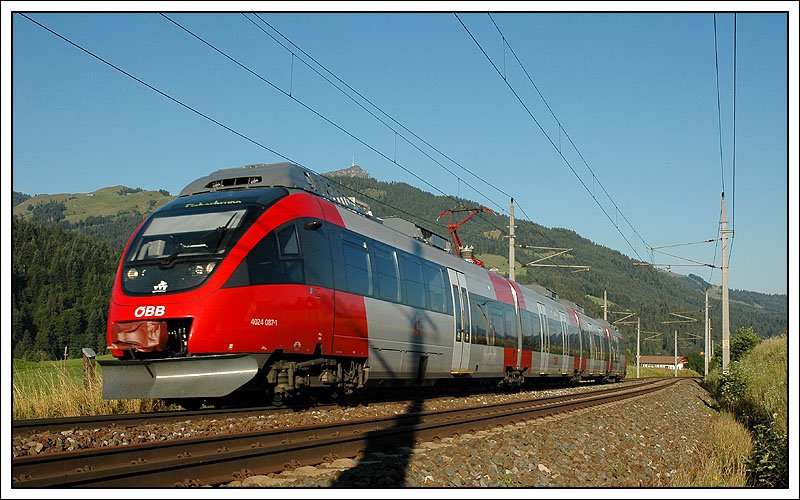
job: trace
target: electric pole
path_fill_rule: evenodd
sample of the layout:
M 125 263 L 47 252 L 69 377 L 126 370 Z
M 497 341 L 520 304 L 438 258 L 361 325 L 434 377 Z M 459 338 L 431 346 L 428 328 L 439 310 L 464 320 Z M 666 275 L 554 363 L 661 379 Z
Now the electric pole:
M 637 377 L 635 378 L 639 379 L 640 377 L 640 332 L 641 334 L 640 325 L 640 318 L 637 318 L 637 373 Z
M 723 374 L 729 374 L 730 350 L 729 309 L 728 270 L 728 241 L 727 237 L 728 233 L 727 227 L 726 208 L 724 193 L 722 193 L 721 218 L 722 256 L 722 312 L 723 316 L 722 321 L 722 347 L 723 351 L 722 368 Z
M 509 280 L 515 280 L 515 232 L 514 209 L 514 202 L 513 197 L 511 199 L 509 215 L 509 270 L 508 272 Z
M 674 332 L 674 376 L 677 377 L 677 366 L 678 362 L 677 349 L 677 328 Z
M 709 308 L 708 287 L 705 292 L 705 330 L 704 363 L 704 378 L 708 378 L 709 365 L 710 353 L 709 346 L 710 342 L 709 315 Z

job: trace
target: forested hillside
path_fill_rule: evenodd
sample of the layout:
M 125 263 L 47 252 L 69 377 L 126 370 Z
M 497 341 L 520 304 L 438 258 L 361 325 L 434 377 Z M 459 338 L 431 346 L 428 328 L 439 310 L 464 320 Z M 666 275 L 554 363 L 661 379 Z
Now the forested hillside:
M 55 224 L 30 223 L 12 215 L 12 347 L 14 357 L 41 360 L 63 358 L 64 346 L 69 346 L 70 356 L 78 356 L 82 347 L 92 347 L 99 352 L 105 351 L 105 331 L 111 288 L 120 253 L 98 239 L 73 232 L 65 231 Z
M 172 198 L 167 192 L 117 186 L 86 194 L 39 195 L 31 198 L 15 191 L 12 227 L 12 346 L 15 357 L 51 359 L 62 357 L 65 344 L 75 356 L 81 347 L 89 346 L 104 352 L 106 316 L 115 269 L 127 239 L 148 213 Z M 612 321 L 621 316 L 612 313 L 627 310 L 639 312 L 644 331 L 664 333 L 654 341 L 642 342 L 642 354 L 672 354 L 674 325 L 662 325 L 672 311 L 697 311 L 691 315 L 701 320 L 706 282 L 697 275 L 684 276 L 636 265 L 624 254 L 589 241 L 569 229 L 545 227 L 517 218 L 517 242 L 535 246 L 573 248 L 569 256 L 560 257 L 557 262 L 592 266 L 588 272 L 573 273 L 566 269 L 524 268 L 517 271 L 517 281 L 523 284 L 537 283 L 584 307 L 588 314 L 601 318 L 603 290 L 608 292 Z M 475 202 L 433 195 L 404 183 L 387 183 L 371 178 L 365 171 L 352 168 L 344 172 L 327 174 L 338 182 L 355 190 L 351 194 L 369 205 L 377 217 L 396 215 L 413 221 L 449 239 L 446 218 L 435 220 L 444 210 L 478 206 Z M 749 325 L 761 336 L 774 336 L 787 331 L 788 302 L 787 295 L 770 295 L 731 289 L 731 332 Z M 502 237 L 510 222 L 506 216 L 484 213 L 465 224 L 459 232 L 464 243 L 475 246 L 475 254 L 506 273 L 507 240 Z M 719 344 L 721 318 L 719 288 L 711 286 L 713 328 Z M 517 264 L 529 263 L 547 252 L 517 249 Z M 683 339 L 692 333 L 702 336 L 703 322 L 678 327 Z M 635 353 L 635 328 L 629 325 L 620 327 L 629 340 L 629 353 Z M 681 342 L 681 352 L 702 351 L 699 341 Z M 454 216 L 455 223 L 465 216 L 466 212 Z

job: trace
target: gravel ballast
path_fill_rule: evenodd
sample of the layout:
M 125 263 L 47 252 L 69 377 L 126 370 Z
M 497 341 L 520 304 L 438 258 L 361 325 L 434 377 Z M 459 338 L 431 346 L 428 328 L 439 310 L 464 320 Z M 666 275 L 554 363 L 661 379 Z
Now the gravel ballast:
M 433 487 L 631 487 L 666 486 L 681 467 L 688 467 L 714 414 L 711 398 L 695 380 L 683 379 L 676 385 L 632 399 L 537 420 L 481 430 L 452 438 L 448 437 L 429 442 L 405 442 L 390 450 L 369 450 L 354 458 L 330 456 L 319 466 L 290 466 L 280 474 L 239 476 L 222 487 L 337 487 L 360 488 Z M 380 403 L 363 406 L 315 409 L 294 413 L 241 418 L 188 420 L 167 424 L 68 430 L 56 433 L 32 433 L 14 438 L 12 452 L 14 457 L 100 447 L 172 440 L 209 435 L 232 434 L 402 414 L 408 412 L 408 403 Z M 429 400 L 425 402 L 424 410 L 434 410 L 590 391 L 607 387 L 590 384 L 571 388 L 559 388 L 512 394 L 490 394 Z
M 305 466 L 278 474 L 256 475 L 224 485 L 228 487 L 339 487 L 362 488 L 411 487 L 653 487 L 669 485 L 671 476 L 691 462 L 692 455 L 698 452 L 702 437 L 714 415 L 711 397 L 693 380 L 682 380 L 676 385 L 654 393 L 592 409 L 587 409 L 529 422 L 522 422 L 431 442 L 416 443 L 413 448 L 402 447 L 392 451 L 367 453 L 355 459 L 337 459 L 315 467 Z

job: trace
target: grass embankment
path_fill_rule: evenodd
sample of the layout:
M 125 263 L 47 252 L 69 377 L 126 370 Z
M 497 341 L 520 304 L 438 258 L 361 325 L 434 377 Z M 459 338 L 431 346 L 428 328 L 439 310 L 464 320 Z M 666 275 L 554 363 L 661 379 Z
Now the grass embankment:
M 708 432 L 705 456 L 698 457 L 690 472 L 676 476 L 673 486 L 723 486 L 788 487 L 788 387 L 788 351 L 787 334 L 761 342 L 739 361 L 731 363 L 728 375 L 723 375 L 719 367 L 711 372 L 706 382 L 709 389 L 723 410 L 715 419 Z
M 129 413 L 165 409 L 162 402 L 155 400 L 104 400 L 102 396 L 101 367 L 97 365 L 94 379 L 88 380 L 88 386 L 84 387 L 82 359 L 67 360 L 66 369 L 63 361 L 31 362 L 13 359 L 12 419 L 53 418 L 70 416 Z

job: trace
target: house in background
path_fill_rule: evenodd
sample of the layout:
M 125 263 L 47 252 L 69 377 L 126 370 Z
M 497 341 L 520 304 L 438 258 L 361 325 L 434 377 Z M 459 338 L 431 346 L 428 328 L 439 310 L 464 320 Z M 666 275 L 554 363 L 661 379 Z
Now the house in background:
M 640 358 L 640 367 L 646 367 L 661 368 L 676 369 L 675 356 L 663 355 L 652 355 L 648 356 L 642 355 Z M 688 358 L 684 356 L 677 356 L 677 369 L 682 371 L 688 362 Z

